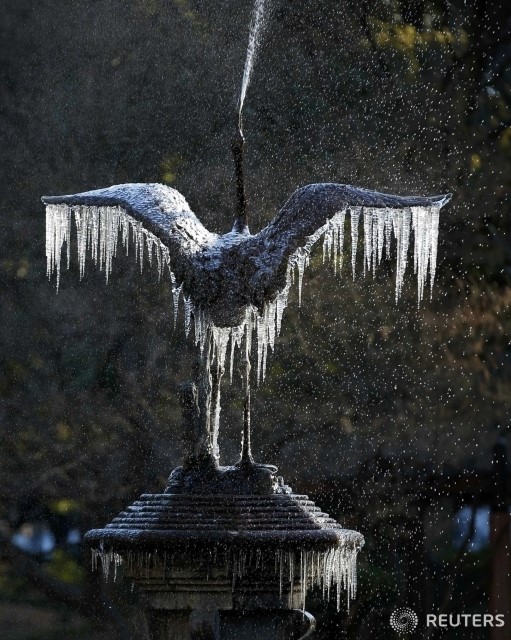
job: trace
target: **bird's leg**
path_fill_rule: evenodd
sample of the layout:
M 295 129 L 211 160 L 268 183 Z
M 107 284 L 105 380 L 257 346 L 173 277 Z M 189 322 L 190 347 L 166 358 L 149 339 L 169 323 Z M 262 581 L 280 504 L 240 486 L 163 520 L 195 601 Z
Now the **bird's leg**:
M 182 432 L 184 455 L 183 467 L 187 468 L 196 466 L 196 460 L 205 444 L 205 439 L 201 438 L 200 429 L 200 412 L 198 398 L 198 389 L 194 382 L 191 381 L 180 384 L 179 388 L 179 397 L 183 421 Z
M 224 367 L 217 362 L 216 368 L 212 375 L 212 388 L 211 392 L 212 396 L 211 401 L 212 414 L 211 427 L 211 446 L 213 455 L 218 462 L 219 456 L 218 438 L 220 422 L 221 400 L 221 382 L 224 372 Z
M 241 457 L 236 466 L 245 470 L 252 469 L 265 469 L 267 473 L 276 473 L 277 467 L 270 465 L 255 463 L 251 451 L 251 417 L 250 413 L 251 409 L 250 402 L 251 398 L 250 389 L 250 372 L 251 372 L 249 339 L 247 336 L 246 351 L 243 366 L 243 379 L 245 394 L 243 420 L 242 445 Z
M 212 444 L 210 420 L 208 414 L 208 395 L 211 395 L 210 381 L 205 379 L 207 374 L 199 360 L 192 365 L 193 375 L 193 381 L 187 382 L 180 386 L 180 401 L 183 418 L 183 441 L 185 453 L 183 465 L 185 469 L 209 468 L 217 465 L 217 461 Z
M 233 231 L 239 233 L 249 233 L 248 224 L 247 204 L 244 183 L 243 156 L 244 138 L 241 125 L 241 118 L 237 120 L 236 133 L 232 140 L 231 147 L 234 159 L 237 195 L 236 216 Z
M 244 365 L 244 382 L 245 392 L 244 407 L 243 422 L 242 445 L 241 459 L 239 464 L 244 465 L 254 464 L 254 462 L 251 450 L 250 401 L 250 371 L 251 367 L 249 358 L 246 358 Z

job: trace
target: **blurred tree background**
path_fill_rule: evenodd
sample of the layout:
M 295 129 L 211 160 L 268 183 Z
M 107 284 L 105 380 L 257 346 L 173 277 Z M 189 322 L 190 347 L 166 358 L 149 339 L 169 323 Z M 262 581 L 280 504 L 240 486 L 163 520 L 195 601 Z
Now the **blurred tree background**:
M 305 276 L 303 307 L 292 299 L 265 381 L 254 398 L 254 447 L 259 459 L 276 464 L 294 490 L 308 492 L 331 514 L 367 535 L 360 565 L 361 587 L 357 605 L 346 616 L 312 599 L 310 608 L 319 618 L 318 638 L 394 637 L 386 620 L 397 603 L 486 611 L 489 558 L 488 547 L 473 540 L 486 505 L 473 506 L 467 531 L 456 538 L 461 502 L 437 488 L 445 477 L 491 473 L 491 448 L 499 433 L 507 434 L 511 404 L 511 256 L 510 229 L 511 161 L 511 11 L 505 0 L 320 0 L 271 0 L 272 15 L 245 106 L 246 164 L 252 232 L 263 227 L 298 185 L 323 181 L 344 182 L 395 193 L 454 193 L 452 204 L 442 212 L 437 283 L 432 299 L 417 309 L 413 274 L 399 305 L 394 304 L 392 267 L 352 281 L 347 259 L 340 278 L 317 254 Z M 79 542 L 86 529 L 102 525 L 143 491 L 161 491 L 172 468 L 180 462 L 180 419 L 176 387 L 189 376 L 193 347 L 184 337 L 182 317 L 173 329 L 170 282 L 159 282 L 148 264 L 141 276 L 131 257 L 117 257 L 110 285 L 91 267 L 79 284 L 76 263 L 63 276 L 59 293 L 46 279 L 43 194 L 72 193 L 124 182 L 162 182 L 181 190 L 200 219 L 213 231 L 227 232 L 233 219 L 234 183 L 230 145 L 252 6 L 251 0 L 3 0 L 0 27 L 0 321 L 0 634 L 3 640 L 47 640 L 59 638 L 144 638 L 136 597 L 125 584 L 105 584 L 90 571 L 90 554 Z M 235 386 L 225 391 L 222 440 L 223 463 L 234 462 L 240 447 L 241 410 Z M 418 572 L 413 566 L 414 553 L 425 556 Z

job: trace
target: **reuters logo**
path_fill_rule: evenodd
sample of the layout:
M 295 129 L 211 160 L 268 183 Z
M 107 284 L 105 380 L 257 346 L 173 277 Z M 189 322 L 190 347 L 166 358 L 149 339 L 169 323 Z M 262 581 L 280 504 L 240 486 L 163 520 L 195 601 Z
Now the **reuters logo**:
M 410 633 L 416 629 L 418 622 L 418 616 L 412 609 L 405 607 L 394 610 L 390 617 L 390 625 L 394 631 Z

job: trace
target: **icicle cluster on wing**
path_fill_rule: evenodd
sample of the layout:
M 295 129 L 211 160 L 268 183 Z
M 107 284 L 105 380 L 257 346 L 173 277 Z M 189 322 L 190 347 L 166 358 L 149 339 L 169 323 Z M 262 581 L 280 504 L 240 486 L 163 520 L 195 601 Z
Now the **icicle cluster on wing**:
M 392 196 L 344 185 L 326 183 L 309 185 L 296 191 L 271 223 L 256 235 L 235 233 L 219 235 L 209 232 L 191 211 L 184 197 L 174 189 L 159 184 L 126 184 L 74 195 L 46 197 L 46 251 L 49 277 L 54 273 L 59 286 L 62 251 L 65 242 L 69 267 L 72 216 L 75 220 L 80 274 L 84 275 L 87 250 L 109 279 L 120 236 L 126 252 L 132 240 L 136 260 L 143 266 L 144 256 L 156 263 L 159 277 L 167 270 L 172 283 L 175 318 L 181 292 L 184 300 L 186 334 L 193 325 L 196 340 L 210 367 L 215 361 L 223 369 L 229 351 L 231 376 L 234 352 L 244 341 L 251 346 L 253 332 L 257 343 L 257 381 L 264 378 L 268 353 L 280 331 L 283 313 L 296 272 L 301 303 L 303 276 L 313 245 L 323 237 L 323 257 L 333 260 L 335 271 L 341 270 L 344 252 L 345 220 L 349 215 L 351 223 L 351 264 L 354 277 L 359 233 L 359 220 L 363 221 L 364 253 L 364 271 L 374 271 L 384 255 L 389 256 L 394 237 L 397 266 L 395 294 L 399 298 L 407 265 L 411 231 L 414 239 L 414 265 L 418 286 L 418 303 L 422 299 L 428 276 L 432 288 L 435 276 L 440 208 L 449 201 L 450 195 L 429 198 Z

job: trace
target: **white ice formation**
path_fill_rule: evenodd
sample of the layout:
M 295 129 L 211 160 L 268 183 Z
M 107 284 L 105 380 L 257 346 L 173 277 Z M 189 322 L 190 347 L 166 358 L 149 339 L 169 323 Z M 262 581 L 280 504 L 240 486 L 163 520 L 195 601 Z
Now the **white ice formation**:
M 209 563 L 218 575 L 219 567 L 224 566 L 232 577 L 233 587 L 254 569 L 258 569 L 264 564 L 268 571 L 273 570 L 279 581 L 280 595 L 286 590 L 293 592 L 294 586 L 300 586 L 300 606 L 305 610 L 307 592 L 314 587 L 320 589 L 325 600 L 329 601 L 334 591 L 337 610 L 341 608 L 343 593 L 348 609 L 350 601 L 355 598 L 357 589 L 357 557 L 360 546 L 359 535 L 346 531 L 343 542 L 338 546 L 321 551 L 315 551 L 304 549 L 287 550 L 277 549 L 270 558 L 271 552 L 254 546 L 250 550 L 222 548 L 215 547 L 211 549 Z M 118 552 L 110 548 L 109 550 L 92 549 L 92 570 L 101 568 L 105 577 L 112 576 L 115 582 L 120 566 L 130 576 L 137 579 L 163 578 L 173 566 L 176 557 L 174 553 L 158 550 L 152 551 L 126 551 Z
M 289 292 L 296 275 L 299 300 L 301 304 L 303 278 L 313 246 L 323 237 L 323 259 L 332 261 L 336 272 L 341 271 L 345 249 L 345 220 L 349 209 L 345 209 L 335 214 L 288 258 L 285 284 L 273 299 L 266 302 L 261 311 L 251 304 L 246 307 L 244 318 L 240 324 L 230 327 L 216 327 L 209 317 L 208 309 L 194 304 L 193 294 L 183 295 L 186 335 L 193 329 L 196 341 L 209 364 L 217 363 L 223 371 L 229 353 L 229 370 L 232 376 L 234 351 L 245 342 L 250 355 L 253 333 L 257 344 L 257 382 L 264 379 L 269 348 L 273 350 L 276 338 L 280 333 L 283 313 L 288 303 Z M 107 282 L 112 270 L 112 261 L 118 250 L 119 238 L 127 254 L 132 244 L 135 257 L 142 271 L 145 258 L 155 266 L 159 278 L 166 273 L 170 278 L 173 292 L 174 314 L 176 319 L 182 287 L 174 275 L 168 249 L 163 242 L 119 206 L 70 206 L 63 204 L 48 204 L 46 220 L 46 251 L 48 276 L 56 275 L 57 288 L 60 281 L 62 255 L 65 242 L 67 264 L 69 268 L 72 218 L 75 220 L 80 278 L 85 274 L 86 254 L 89 250 L 93 260 L 105 274 Z M 422 300 L 428 278 L 432 289 L 435 277 L 440 205 L 411 207 L 406 209 L 356 207 L 349 208 L 351 226 L 351 263 L 354 277 L 359 231 L 359 220 L 363 221 L 364 252 L 363 259 L 364 271 L 375 272 L 384 255 L 390 256 L 392 239 L 395 238 L 396 269 L 395 298 L 399 298 L 407 265 L 411 233 L 414 239 L 413 260 L 418 290 L 418 304 Z

